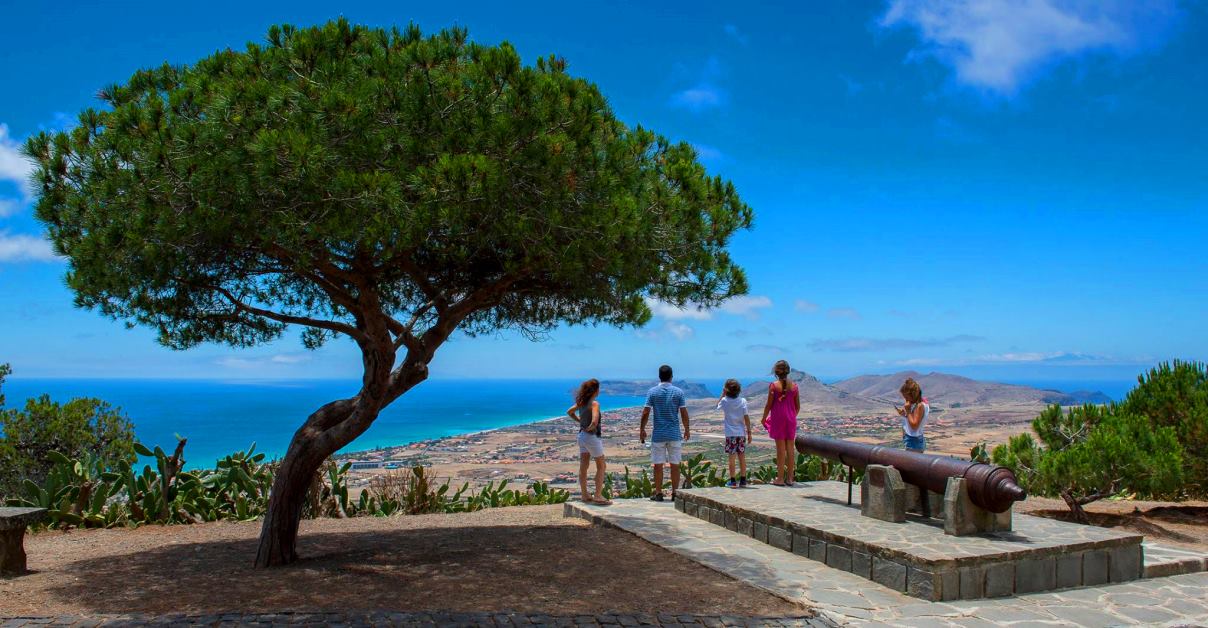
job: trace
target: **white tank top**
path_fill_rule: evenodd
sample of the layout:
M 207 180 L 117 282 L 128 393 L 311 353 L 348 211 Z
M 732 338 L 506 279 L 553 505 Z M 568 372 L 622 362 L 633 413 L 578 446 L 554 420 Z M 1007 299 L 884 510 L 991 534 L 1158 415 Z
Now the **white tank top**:
M 914 430 L 911 429 L 909 421 L 909 411 L 907 415 L 902 417 L 902 428 L 906 435 L 913 437 L 918 437 L 923 435 L 923 429 L 928 418 L 929 412 L 929 404 L 925 401 L 920 403 L 922 404 L 924 411 L 922 418 L 919 423 L 918 428 Z

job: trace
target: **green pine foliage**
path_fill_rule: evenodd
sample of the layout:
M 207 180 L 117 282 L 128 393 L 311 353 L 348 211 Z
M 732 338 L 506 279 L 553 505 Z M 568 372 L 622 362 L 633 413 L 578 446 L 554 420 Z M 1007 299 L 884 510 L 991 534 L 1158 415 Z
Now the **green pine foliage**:
M 1187 482 L 1186 491 L 1192 496 L 1202 498 L 1208 497 L 1208 369 L 1204 363 L 1177 361 L 1170 363 L 1162 363 L 1138 377 L 1138 384 L 1120 405 L 1124 411 L 1147 418 L 1152 425 L 1172 429 L 1183 451 L 1184 476 Z

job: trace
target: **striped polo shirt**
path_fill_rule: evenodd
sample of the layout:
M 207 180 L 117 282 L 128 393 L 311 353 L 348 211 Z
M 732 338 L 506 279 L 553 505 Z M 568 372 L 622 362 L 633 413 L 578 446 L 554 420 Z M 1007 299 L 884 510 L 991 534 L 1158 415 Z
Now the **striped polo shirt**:
M 663 382 L 648 391 L 646 406 L 652 409 L 653 421 L 652 442 L 682 441 L 683 438 L 679 416 L 679 409 L 686 406 L 684 391 L 668 382 Z

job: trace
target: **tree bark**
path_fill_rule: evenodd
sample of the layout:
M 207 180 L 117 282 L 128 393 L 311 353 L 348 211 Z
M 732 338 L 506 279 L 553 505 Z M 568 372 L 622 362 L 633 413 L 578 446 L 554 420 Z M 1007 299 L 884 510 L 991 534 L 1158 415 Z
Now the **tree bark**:
M 325 460 L 342 446 L 322 437 L 321 425 L 330 422 L 338 423 L 350 419 L 355 407 L 349 403 L 333 402 L 321 408 L 309 417 L 305 425 L 295 433 L 285 456 L 276 472 L 270 493 L 268 507 L 262 526 L 255 566 L 262 567 L 290 564 L 297 559 L 296 542 L 301 516 L 311 481 Z
M 1071 511 L 1072 515 L 1076 522 L 1083 524 L 1090 524 L 1089 518 L 1082 506 L 1087 503 L 1097 500 L 1100 494 L 1096 493 L 1091 496 L 1080 498 L 1076 498 L 1068 491 L 1063 491 L 1059 493 Z
M 297 560 L 296 542 L 301 517 L 311 483 L 317 471 L 330 456 L 368 429 L 383 408 L 415 385 L 427 378 L 427 363 L 409 358 L 396 372 L 385 371 L 385 377 L 370 377 L 374 370 L 367 368 L 366 381 L 359 395 L 353 398 L 330 402 L 313 413 L 295 434 L 275 476 L 261 532 L 255 566 L 265 567 L 289 564 Z

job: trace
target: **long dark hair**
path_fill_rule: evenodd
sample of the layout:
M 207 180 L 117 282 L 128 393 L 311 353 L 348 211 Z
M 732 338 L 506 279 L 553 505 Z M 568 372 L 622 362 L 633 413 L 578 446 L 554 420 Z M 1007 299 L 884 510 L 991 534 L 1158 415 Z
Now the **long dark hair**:
M 783 360 L 778 360 L 773 367 L 773 373 L 781 384 L 781 392 L 784 396 L 790 393 L 792 384 L 789 380 L 789 376 L 791 369 L 787 361 Z
M 598 379 L 592 378 L 582 382 L 575 395 L 575 402 L 577 406 L 581 407 L 587 404 L 599 390 L 600 385 Z

